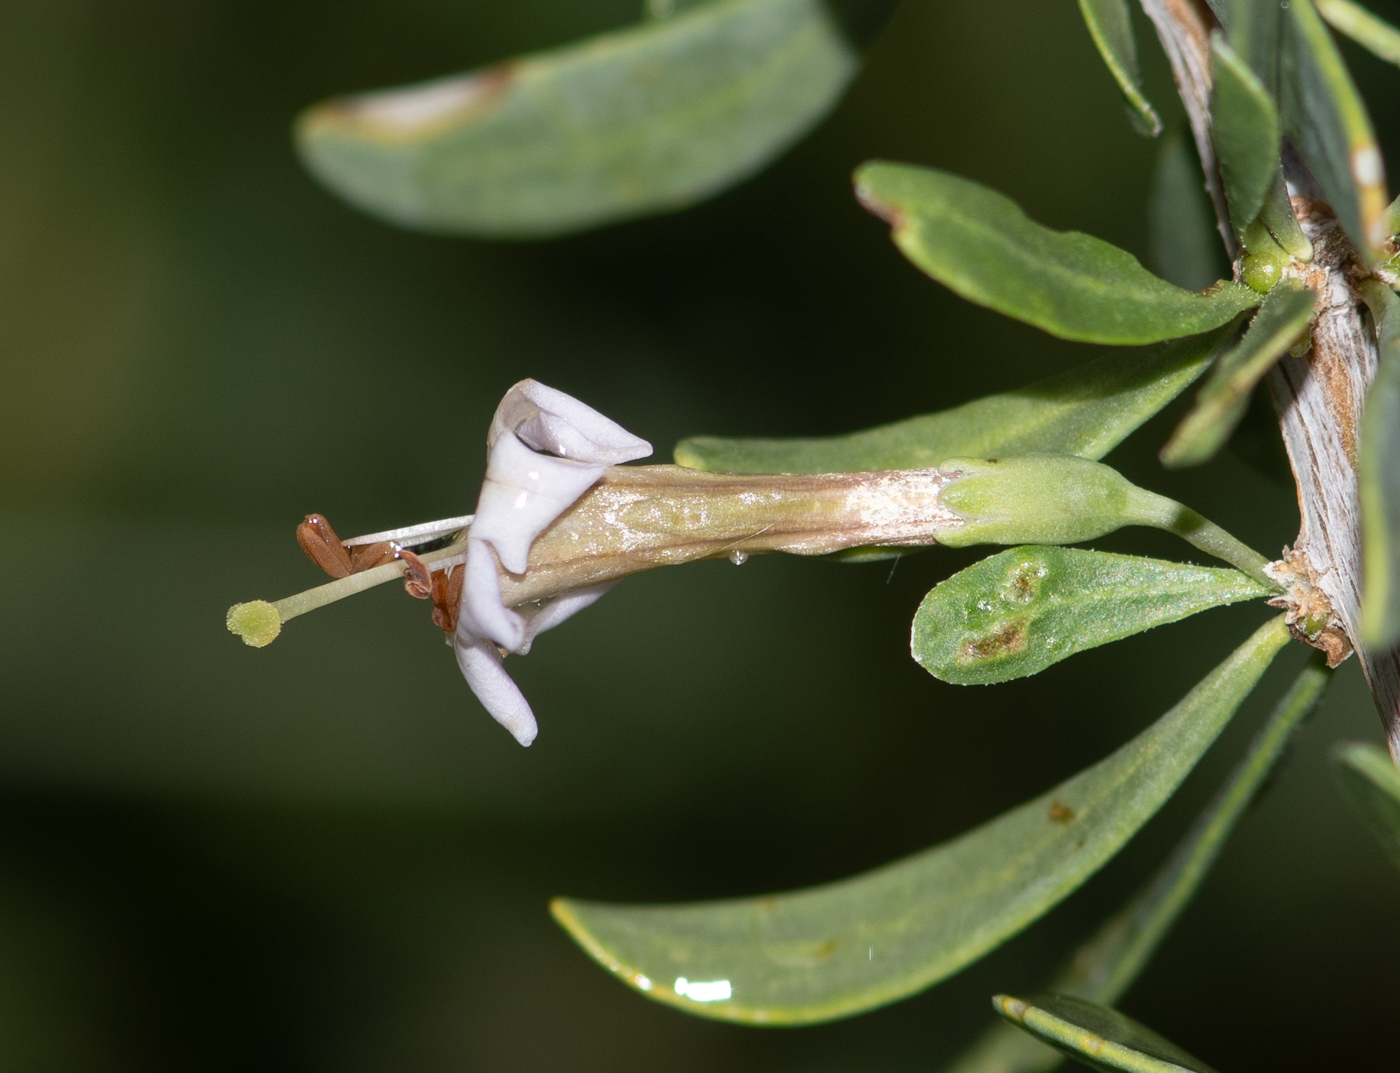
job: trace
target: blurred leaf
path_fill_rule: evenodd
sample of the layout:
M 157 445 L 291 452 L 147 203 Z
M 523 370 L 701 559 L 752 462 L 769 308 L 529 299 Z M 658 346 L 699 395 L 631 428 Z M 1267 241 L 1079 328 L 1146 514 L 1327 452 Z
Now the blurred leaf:
M 1359 287 L 1371 310 L 1376 326 L 1379 354 L 1377 373 L 1367 393 L 1363 413 L 1358 468 L 1362 521 L 1363 579 L 1362 636 L 1369 648 L 1384 650 L 1400 642 L 1400 299 L 1381 283 L 1369 279 Z
M 1308 328 L 1316 302 L 1316 294 L 1291 279 L 1276 285 L 1267 295 L 1238 345 L 1223 355 L 1200 392 L 1193 407 L 1161 451 L 1162 462 L 1169 467 L 1195 465 L 1212 458 L 1229 437 L 1248 406 L 1250 394 L 1270 368 Z
M 1007 1020 L 1077 1061 L 1094 1069 L 1134 1073 L 1213 1073 L 1211 1068 L 1136 1021 L 1114 1010 L 1076 998 L 1047 994 L 1023 1000 L 1000 994 L 993 999 L 993 1006 Z
M 706 1017 L 755 1024 L 802 1024 L 828 1020 L 878 1007 L 917 992 L 967 966 L 1041 916 L 1096 872 L 1168 799 L 1228 721 L 1289 637 L 1280 617 L 1264 625 L 1156 723 L 1102 761 L 1047 793 L 950 842 L 868 873 L 821 887 L 758 898 L 667 906 L 631 906 L 558 899 L 551 906 L 556 918 L 597 962 L 651 998 Z
M 1280 136 L 1277 112 L 1269 93 L 1245 63 L 1217 32 L 1212 38 L 1212 74 L 1214 85 L 1212 96 L 1213 142 L 1218 158 L 1231 218 L 1238 233 L 1259 214 L 1270 185 L 1279 168 Z
M 1191 291 L 1203 290 L 1220 277 L 1224 269 L 1221 242 L 1203 182 L 1199 161 L 1182 127 L 1177 125 L 1163 138 L 1157 154 L 1149 196 L 1149 259 L 1153 271 L 1171 283 Z
M 1199 333 L 1223 324 L 1258 302 L 1258 296 L 1233 281 L 1222 281 L 1202 295 L 1189 292 L 1152 275 L 1128 252 L 1080 232 L 1055 232 L 1030 220 L 1012 200 L 976 183 L 937 170 L 882 162 L 864 164 L 856 173 L 857 195 L 865 206 L 891 224 L 895 243 L 916 266 L 963 297 L 1066 339 L 1097 343 L 1144 344 Z
M 1132 28 L 1129 8 L 1125 0 L 1079 0 L 1079 8 L 1094 43 L 1126 101 L 1134 128 L 1140 133 L 1154 137 L 1162 131 L 1162 121 L 1142 92 L 1137 50 Z
M 297 123 L 297 139 L 305 163 L 320 180 L 358 207 L 404 226 L 488 237 L 531 238 L 555 236 L 629 218 L 672 210 L 697 202 L 755 173 L 805 133 L 833 107 L 859 67 L 859 53 L 829 5 L 819 0 L 715 0 L 641 25 L 455 77 L 325 102 L 307 111 Z M 894 0 L 864 0 L 848 7 L 862 19 L 892 11 Z
M 1400 30 L 1350 0 L 1317 0 L 1316 6 L 1319 14 L 1335 29 L 1382 59 L 1400 66 Z
M 1215 607 L 1269 594 L 1270 590 L 1236 570 L 1204 567 L 1132 556 L 1046 546 L 1029 546 L 1003 551 L 957 573 L 932 589 L 921 603 L 913 623 L 912 649 L 915 660 L 935 677 L 957 685 L 990 684 L 1034 674 L 1069 656 Z
M 1283 128 L 1318 181 L 1342 225 L 1363 254 L 1374 260 L 1386 238 L 1386 185 L 1384 165 L 1369 116 L 1334 41 L 1309 0 L 1293 0 L 1284 13 L 1280 54 L 1279 107 Z
M 1228 42 L 1239 58 L 1245 61 L 1273 99 L 1278 97 L 1278 51 L 1282 13 L 1280 6 L 1269 0 L 1219 0 L 1211 5 L 1227 31 Z
M 1237 823 L 1275 770 L 1301 724 L 1315 709 L 1334 672 L 1327 668 L 1324 654 L 1316 652 L 1285 695 L 1281 698 L 1242 760 L 1160 870 L 1072 956 L 1047 990 L 1107 1005 L 1115 1004 L 1134 982 L 1202 882 Z M 944 1073 L 1047 1073 L 1061 1062 L 1060 1055 L 1002 1021 L 994 1022 Z
M 1343 794 L 1360 816 L 1368 829 L 1395 863 L 1400 868 L 1400 771 L 1385 750 L 1369 743 L 1352 742 L 1338 744 L 1333 751 L 1334 771 Z
M 958 407 L 842 436 L 782 439 L 691 437 L 678 444 L 673 454 L 678 465 L 714 471 L 813 473 L 932 467 L 953 456 L 989 457 L 1033 453 L 1059 453 L 1099 459 L 1194 382 L 1235 335 L 1231 327 L 1147 349 L 1114 353 L 1011 392 L 978 399 Z

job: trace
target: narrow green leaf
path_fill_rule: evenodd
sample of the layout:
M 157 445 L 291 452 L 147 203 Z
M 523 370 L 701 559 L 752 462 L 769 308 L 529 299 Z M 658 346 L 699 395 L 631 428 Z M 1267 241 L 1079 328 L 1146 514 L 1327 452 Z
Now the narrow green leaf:
M 1162 121 L 1143 93 L 1136 45 L 1133 34 L 1129 8 L 1125 0 L 1079 0 L 1080 11 L 1095 45 L 1124 97 L 1135 129 L 1146 136 L 1154 137 L 1162 131 Z
M 805 133 L 834 106 L 859 67 L 859 52 L 823 0 L 714 0 L 641 25 L 463 75 L 323 103 L 307 111 L 297 124 L 297 140 L 305 163 L 323 183 L 360 208 L 401 225 L 435 231 L 508 238 L 546 237 L 682 207 L 708 197 L 757 171 Z M 867 0 L 855 15 L 892 11 L 894 0 Z
M 1066 339 L 1109 344 L 1143 344 L 1200 333 L 1223 324 L 1258 302 L 1258 296 L 1241 285 L 1227 280 L 1198 295 L 1153 276 L 1130 253 L 1083 233 L 1053 231 L 1030 220 L 1012 200 L 978 184 L 938 170 L 874 161 L 856 171 L 857 196 L 866 207 L 891 224 L 896 245 L 917 267 L 961 296 Z
M 1297 341 L 1311 321 L 1317 295 L 1291 280 L 1278 284 L 1269 292 L 1238 345 L 1223 355 L 1199 393 L 1193 407 L 1161 451 L 1161 461 L 1170 468 L 1194 465 L 1212 458 L 1229 437 L 1248 407 L 1250 393 L 1276 361 Z
M 1321 653 L 1316 651 L 1251 743 L 1248 752 L 1172 854 L 1154 876 L 1069 959 L 1047 990 L 1112 1006 L 1127 992 L 1203 881 L 1237 823 L 1274 772 L 1301 724 L 1314 711 L 1333 675 Z M 1061 1062 L 1060 1055 L 1002 1021 L 996 1021 L 943 1073 L 1048 1073 Z
M 1317 0 L 1316 6 L 1319 14 L 1335 29 L 1382 59 L 1400 66 L 1400 30 L 1350 0 Z
M 1362 636 L 1368 647 L 1382 651 L 1400 642 L 1400 299 L 1381 283 L 1368 279 L 1359 288 L 1371 310 L 1376 325 L 1379 355 L 1378 369 L 1364 402 L 1358 468 L 1362 522 L 1363 577 Z
M 1278 117 L 1270 93 L 1219 33 L 1212 37 L 1212 74 L 1214 85 L 1212 96 L 1212 138 L 1218 158 L 1231 218 L 1238 234 L 1257 217 L 1279 166 L 1280 136 Z
M 1237 55 L 1248 64 L 1273 99 L 1278 97 L 1278 53 L 1282 13 L 1280 6 L 1270 0 L 1221 0 L 1212 5 L 1226 30 L 1229 43 Z
M 1004 551 L 963 570 L 937 585 L 921 602 L 913 623 L 912 650 L 915 660 L 938 679 L 955 684 L 991 684 L 1031 675 L 1072 655 L 1216 607 L 1270 594 L 1272 590 L 1233 569 L 1211 568 L 1132 556 L 1048 546 L 1027 546 Z
M 1047 793 L 950 842 L 869 873 L 821 887 L 765 897 L 671 906 L 629 906 L 558 899 L 553 914 L 589 954 L 617 976 L 649 997 L 706 1017 L 755 1024 L 802 1024 L 848 1016 L 903 998 L 959 971 L 1047 912 L 1111 858 L 1174 792 L 1290 637 L 1280 618 L 1267 623 L 1151 727 L 1099 763 Z
M 954 408 L 842 436 L 782 439 L 695 437 L 681 441 L 673 451 L 676 464 L 710 471 L 813 473 L 932 467 L 953 456 L 991 457 L 1031 453 L 1059 453 L 1099 459 L 1194 382 L 1235 336 L 1233 326 L 1148 349 L 1116 352 L 1012 392 L 985 397 Z
M 1275 170 L 1274 178 L 1260 211 L 1255 226 L 1262 225 L 1270 234 L 1279 247 L 1292 258 L 1304 263 L 1310 263 L 1314 255 L 1314 249 L 1295 216 L 1288 194 L 1283 172 L 1281 167 Z
M 1377 259 L 1386 238 L 1387 195 L 1384 165 L 1369 116 L 1334 42 L 1310 0 L 1293 0 L 1284 13 L 1280 58 L 1279 105 L 1283 128 L 1318 181 L 1342 225 L 1364 255 Z
M 994 996 L 993 1007 L 1007 1020 L 1077 1061 L 1094 1069 L 1132 1073 L 1214 1073 L 1211 1068 L 1138 1022 L 1116 1011 L 1072 997 L 1047 994 L 1023 1000 L 1004 995 Z
M 1334 772 L 1344 795 L 1391 859 L 1400 867 L 1400 770 L 1383 749 L 1368 743 L 1340 743 L 1333 751 Z
M 1155 163 L 1149 196 L 1149 267 L 1168 282 L 1191 291 L 1201 291 L 1221 277 L 1225 269 L 1222 244 L 1211 205 L 1203 184 L 1200 163 L 1182 125 L 1175 125 L 1161 141 Z

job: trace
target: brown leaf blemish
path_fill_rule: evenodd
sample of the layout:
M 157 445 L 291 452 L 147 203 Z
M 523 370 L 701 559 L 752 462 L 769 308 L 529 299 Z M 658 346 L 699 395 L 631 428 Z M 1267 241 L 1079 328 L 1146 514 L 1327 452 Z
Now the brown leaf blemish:
M 956 658 L 959 663 L 975 663 L 999 659 L 1021 651 L 1026 647 L 1026 637 L 1027 625 L 1024 621 L 1014 620 L 1000 625 L 991 633 L 965 642 L 957 651 Z

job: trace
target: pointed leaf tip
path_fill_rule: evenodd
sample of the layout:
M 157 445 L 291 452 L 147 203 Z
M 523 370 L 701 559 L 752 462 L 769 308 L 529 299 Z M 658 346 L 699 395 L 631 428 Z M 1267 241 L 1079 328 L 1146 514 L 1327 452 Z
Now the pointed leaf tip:
M 1280 617 L 1264 625 L 1157 722 L 1107 758 L 1047 793 L 951 841 L 869 873 L 819 887 L 763 897 L 678 905 L 621 905 L 561 899 L 554 904 L 554 916 L 595 961 L 650 998 L 708 1018 L 751 1024 L 784 1025 L 814 1023 L 859 1013 L 912 995 L 970 964 L 1047 912 L 1109 860 L 1175 791 L 1290 637 Z

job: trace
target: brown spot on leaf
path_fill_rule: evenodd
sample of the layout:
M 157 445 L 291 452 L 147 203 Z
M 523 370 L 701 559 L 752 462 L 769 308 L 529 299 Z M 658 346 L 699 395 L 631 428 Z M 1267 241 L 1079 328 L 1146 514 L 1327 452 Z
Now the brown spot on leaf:
M 1058 801 L 1052 801 L 1049 811 L 1049 818 L 1054 823 L 1067 826 L 1077 816 L 1074 810 Z
M 1014 620 L 998 626 L 992 633 L 966 641 L 958 651 L 956 657 L 959 663 L 975 663 L 1002 658 L 1023 650 L 1026 646 L 1026 622 L 1018 620 Z

